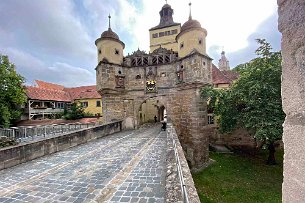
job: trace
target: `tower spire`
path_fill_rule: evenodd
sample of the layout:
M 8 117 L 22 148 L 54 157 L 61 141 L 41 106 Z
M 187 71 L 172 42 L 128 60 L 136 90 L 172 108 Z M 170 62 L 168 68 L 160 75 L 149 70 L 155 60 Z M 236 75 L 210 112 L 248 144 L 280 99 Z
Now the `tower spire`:
M 192 3 L 190 1 L 189 6 L 190 10 L 189 15 L 189 20 L 192 20 L 191 7 Z
M 111 16 L 110 13 L 108 17 L 109 19 L 109 29 L 111 29 L 110 18 L 111 20 Z
M 169 0 L 165 0 L 166 4 L 169 3 L 167 1 Z

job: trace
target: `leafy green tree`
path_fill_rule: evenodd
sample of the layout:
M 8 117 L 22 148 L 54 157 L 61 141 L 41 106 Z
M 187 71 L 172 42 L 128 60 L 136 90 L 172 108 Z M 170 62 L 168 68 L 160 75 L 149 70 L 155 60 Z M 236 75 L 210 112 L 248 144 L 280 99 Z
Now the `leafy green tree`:
M 16 119 L 20 118 L 22 112 L 20 106 L 25 104 L 26 100 L 26 96 L 25 91 L 23 84 L 24 82 L 24 78 L 16 72 L 14 64 L 10 63 L 8 56 L 0 55 L 0 127 L 9 127 Z
M 85 116 L 84 110 L 81 106 L 76 103 L 73 103 L 71 106 L 70 110 L 66 110 L 65 108 L 64 114 L 64 118 L 68 120 L 74 120 L 82 118 Z
M 282 109 L 281 92 L 281 73 L 282 69 L 281 64 L 281 56 L 280 52 L 272 52 L 270 44 L 263 39 L 258 39 L 257 41 L 260 46 L 256 51 L 258 57 L 245 64 L 239 66 L 240 78 L 234 83 L 230 89 L 226 90 L 218 90 L 210 88 L 203 89 L 202 96 L 210 98 L 210 104 L 214 109 L 214 113 L 218 118 L 219 128 L 221 132 L 230 132 L 237 128 L 246 128 L 253 137 L 257 140 L 263 141 L 268 146 L 269 154 L 267 164 L 276 164 L 274 153 L 275 153 L 275 149 L 274 142 L 281 139 L 283 131 L 282 125 L 285 119 L 285 115 Z

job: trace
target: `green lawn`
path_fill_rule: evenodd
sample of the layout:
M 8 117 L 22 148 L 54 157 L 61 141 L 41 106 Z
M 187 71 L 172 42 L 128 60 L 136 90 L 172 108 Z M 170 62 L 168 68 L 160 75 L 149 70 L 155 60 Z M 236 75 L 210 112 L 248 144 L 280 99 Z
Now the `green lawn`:
M 268 154 L 266 151 L 255 156 L 232 154 L 219 154 L 211 152 L 209 156 L 217 162 L 202 171 L 193 175 L 195 183 L 201 202 L 206 203 L 251 203 L 264 202 L 273 203 L 281 202 L 281 194 L 283 166 L 282 164 L 283 160 L 283 151 L 276 152 L 276 156 L 278 165 L 273 166 L 269 166 L 264 163 Z

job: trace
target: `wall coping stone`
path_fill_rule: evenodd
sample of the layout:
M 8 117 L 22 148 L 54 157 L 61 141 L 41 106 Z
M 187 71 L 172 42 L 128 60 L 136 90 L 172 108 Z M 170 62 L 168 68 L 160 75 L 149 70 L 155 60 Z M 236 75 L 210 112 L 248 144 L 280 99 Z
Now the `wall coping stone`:
M 172 136 L 175 141 L 181 165 L 184 180 L 188 196 L 189 202 L 194 203 L 200 203 L 199 197 L 196 189 L 194 183 L 191 172 L 186 159 L 181 145 L 174 127 L 173 127 L 172 123 L 167 123 L 167 143 L 166 166 L 166 184 L 165 188 L 166 192 L 166 202 L 171 203 L 173 202 L 178 203 L 183 203 L 182 193 L 178 174 L 177 169 L 176 160 L 173 145 Z
M 36 140 L 25 143 L 21 143 L 17 145 L 7 147 L 0 149 L 0 170 L 12 167 L 19 164 L 27 162 L 40 157 L 68 149 L 88 142 L 114 133 L 122 131 L 122 120 L 113 122 L 88 128 L 66 133 L 52 137 L 47 138 L 42 140 Z

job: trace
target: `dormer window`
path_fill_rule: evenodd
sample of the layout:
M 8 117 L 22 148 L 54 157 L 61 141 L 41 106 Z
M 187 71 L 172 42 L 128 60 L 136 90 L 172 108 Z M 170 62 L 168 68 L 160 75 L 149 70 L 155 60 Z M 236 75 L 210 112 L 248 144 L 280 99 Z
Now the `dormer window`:
M 115 49 L 115 54 L 118 55 L 119 55 L 119 50 L 117 49 Z

